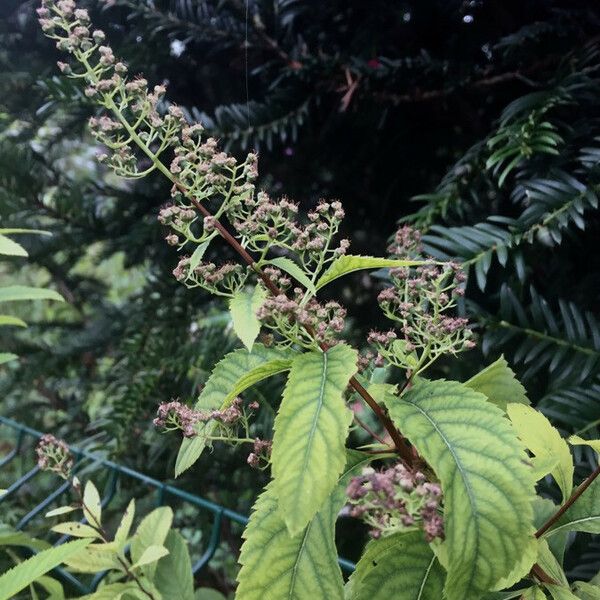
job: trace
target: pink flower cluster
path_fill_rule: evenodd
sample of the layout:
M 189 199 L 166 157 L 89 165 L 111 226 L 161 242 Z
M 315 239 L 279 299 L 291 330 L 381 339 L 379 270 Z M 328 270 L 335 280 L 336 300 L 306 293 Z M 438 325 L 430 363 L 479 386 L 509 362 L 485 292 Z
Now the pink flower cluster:
M 67 444 L 63 441 L 50 434 L 45 434 L 40 439 L 36 448 L 37 462 L 38 467 L 42 470 L 55 472 L 65 479 L 69 478 L 74 462 Z
M 260 468 L 261 464 L 267 465 L 269 462 L 272 446 L 272 442 L 268 440 L 262 440 L 256 437 L 253 447 L 253 451 L 248 455 L 247 462 L 252 468 Z
M 370 536 L 377 538 L 406 529 L 419 527 L 423 529 L 427 542 L 444 537 L 443 520 L 441 514 L 442 493 L 439 484 L 427 482 L 423 473 L 409 471 L 403 464 L 399 463 L 380 472 L 370 468 L 364 470 L 362 475 L 352 478 L 346 490 L 349 502 L 351 516 L 363 519 L 370 527 Z

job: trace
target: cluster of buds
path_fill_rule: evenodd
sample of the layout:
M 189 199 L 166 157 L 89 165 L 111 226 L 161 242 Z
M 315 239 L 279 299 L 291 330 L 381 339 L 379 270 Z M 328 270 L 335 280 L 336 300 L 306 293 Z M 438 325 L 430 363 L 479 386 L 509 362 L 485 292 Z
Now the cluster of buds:
M 65 479 L 69 479 L 74 462 L 69 449 L 65 442 L 50 434 L 46 434 L 41 437 L 36 449 L 37 464 L 40 469 L 46 471 L 51 471 L 56 473 Z
M 391 286 L 382 290 L 378 296 L 378 301 L 385 315 L 397 324 L 397 331 L 382 332 L 374 331 L 370 333 L 368 342 L 376 348 L 375 365 L 380 366 L 387 362 L 411 371 L 422 371 L 444 353 L 454 354 L 473 347 L 472 333 L 465 318 L 453 316 L 452 312 L 456 307 L 457 299 L 464 294 L 465 275 L 458 264 L 452 263 L 439 264 L 431 262 L 414 268 L 390 269 Z M 397 233 L 390 249 L 393 257 L 405 259 L 423 258 L 419 234 L 408 227 L 402 227 Z
M 248 429 L 248 418 L 259 406 L 254 402 L 248 405 L 249 413 L 243 409 L 243 400 L 237 396 L 230 405 L 222 409 L 206 410 L 196 410 L 177 401 L 171 401 L 160 404 L 157 410 L 157 417 L 153 420 L 153 424 L 164 431 L 181 430 L 184 437 L 194 437 L 198 435 L 200 429 L 197 425 L 211 422 L 218 426 L 220 430 L 228 435 L 232 433 L 237 426 L 241 425 L 244 429 Z
M 330 301 L 322 304 L 313 298 L 303 301 L 305 293 L 299 288 L 294 288 L 290 296 L 283 294 L 267 298 L 257 312 L 257 316 L 262 322 L 264 326 L 280 334 L 290 343 L 295 343 L 310 348 L 314 347 L 316 341 L 330 345 L 336 344 L 339 334 L 343 331 L 345 324 L 346 310 L 338 302 Z
M 253 451 L 248 455 L 247 462 L 252 468 L 263 469 L 269 465 L 272 446 L 272 442 L 268 440 L 263 440 L 256 438 L 253 445 Z
M 236 231 L 246 240 L 247 247 L 254 251 L 262 253 L 274 246 L 295 253 L 304 267 L 323 265 L 330 260 L 347 252 L 349 245 L 348 240 L 341 240 L 336 247 L 332 247 L 332 242 L 338 231 L 345 213 L 340 202 L 320 202 L 315 209 L 308 213 L 308 223 L 302 225 L 298 219 L 298 206 L 286 198 L 273 200 L 264 192 L 260 192 L 254 197 L 248 197 L 235 206 L 231 214 Z
M 409 471 L 403 464 L 399 463 L 382 471 L 376 471 L 371 468 L 364 469 L 361 475 L 351 479 L 346 491 L 349 501 L 349 512 L 351 516 L 360 518 L 370 526 L 370 535 L 374 538 L 390 535 L 396 532 L 419 528 L 423 529 L 427 542 L 444 537 L 443 520 L 441 514 L 442 493 L 439 484 L 427 482 L 423 473 Z
M 201 262 L 193 267 L 191 257 L 182 257 L 173 271 L 173 274 L 178 281 L 185 283 L 187 287 L 201 287 L 216 295 L 227 297 L 231 297 L 238 291 L 243 288 L 248 276 L 248 271 L 239 264 L 231 263 L 224 263 L 218 266 L 214 263 L 210 262 L 206 263 Z

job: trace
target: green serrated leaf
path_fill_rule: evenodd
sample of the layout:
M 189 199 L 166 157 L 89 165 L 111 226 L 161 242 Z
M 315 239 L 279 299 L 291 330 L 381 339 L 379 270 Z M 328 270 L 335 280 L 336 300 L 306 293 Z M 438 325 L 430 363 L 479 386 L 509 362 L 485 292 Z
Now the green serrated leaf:
M 548 542 L 544 539 L 539 539 L 537 563 L 554 581 L 563 586 L 568 586 L 568 582 L 563 569 L 549 547 Z
M 328 268 L 318 280 L 315 287 L 317 291 L 338 278 L 353 272 L 369 269 L 394 268 L 416 266 L 424 264 L 424 261 L 415 261 L 381 258 L 377 257 L 365 256 L 344 255 L 335 259 Z
M 571 507 L 570 506 L 567 510 L 544 536 L 547 537 L 555 534 L 561 531 L 577 531 L 591 533 L 600 533 L 600 479 L 595 479 Z
M 141 559 L 145 551 L 152 546 L 162 546 L 164 543 L 172 524 L 173 518 L 173 512 L 171 508 L 167 506 L 163 506 L 155 509 L 142 520 L 131 540 L 130 550 L 133 563 L 138 563 Z M 147 577 L 152 579 L 156 568 L 156 563 L 144 565 L 142 571 Z
M 444 521 L 448 562 L 448 575 L 444 591 L 449 600 L 476 600 L 513 571 L 519 562 L 522 550 L 534 536 L 532 504 L 534 497 L 533 479 L 525 463 L 526 455 L 521 444 L 501 411 L 480 394 L 457 382 L 437 381 L 419 381 L 400 398 L 387 396 L 386 404 L 394 421 L 440 478 L 444 494 Z
M 284 271 L 290 275 L 307 290 L 313 295 L 316 295 L 317 289 L 299 265 L 298 265 L 292 260 L 286 257 L 278 257 L 264 262 L 264 264 L 270 264 Z
M 226 355 L 214 368 L 195 406 L 195 410 L 214 410 L 227 408 L 236 396 L 256 383 L 273 375 L 286 371 L 291 368 L 292 358 L 297 354 L 293 351 L 274 348 L 268 348 L 261 344 L 254 344 L 253 350 L 250 354 L 246 349 L 240 349 Z M 205 436 L 210 434 L 216 426 L 210 422 L 203 424 L 199 424 L 196 429 L 198 434 L 194 437 L 184 439 L 177 457 L 174 475 L 178 476 L 196 462 L 206 446 Z
M 69 535 L 74 537 L 87 538 L 93 538 L 95 539 L 100 537 L 99 533 L 92 527 L 88 525 L 74 521 L 72 522 L 68 522 L 60 523 L 52 527 L 51 530 L 57 533 Z
M 556 466 L 551 472 L 562 492 L 564 501 L 570 496 L 572 490 L 574 467 L 570 451 L 566 442 L 543 414 L 528 406 L 521 404 L 508 404 L 507 413 L 519 437 L 525 445 L 538 458 L 549 457 L 558 461 Z
M 509 367 L 507 362 L 502 355 L 499 359 L 465 382 L 465 385 L 476 391 L 481 393 L 486 396 L 488 400 L 503 410 L 505 410 L 508 403 L 516 403 L 529 404 L 525 389 L 517 379 L 514 373 Z
M 442 598 L 445 576 L 445 572 L 429 545 L 425 540 L 423 531 L 417 530 L 393 535 L 369 542 L 349 581 L 345 600 L 416 600 L 438 600 Z
M 28 256 L 28 252 L 21 245 L 0 233 L 0 254 L 10 256 L 20 256 L 24 257 Z
M 137 588 L 137 584 L 134 582 L 130 582 L 126 583 L 114 583 L 102 586 L 92 594 L 80 597 L 80 600 L 121 600 L 126 593 L 131 592 Z
M 238 575 L 239 584 L 236 595 L 236 600 L 278 600 L 282 598 L 293 600 L 314 599 L 343 600 L 343 578 L 338 564 L 334 536 L 334 526 L 338 514 L 345 501 L 345 489 L 349 478 L 369 463 L 372 457 L 355 451 L 349 451 L 346 464 L 335 489 L 321 509 L 310 521 L 302 533 L 294 537 L 290 536 L 273 490 L 273 482 L 269 483 L 257 501 L 243 536 L 245 540 L 241 550 L 240 559 L 241 569 Z
M 344 344 L 339 344 L 324 352 L 309 352 L 299 355 L 294 359 L 279 411 L 275 419 L 272 455 L 273 489 L 291 536 L 299 534 L 310 520 L 319 510 L 334 488 L 345 463 L 344 445 L 352 419 L 352 413 L 345 404 L 343 394 L 351 377 L 356 372 L 357 352 Z
M 97 489 L 94 485 L 91 480 L 88 480 L 85 485 L 83 497 L 83 509 L 84 515 L 89 523 L 94 526 L 101 527 L 101 511 L 102 513 L 101 499 Z
M 541 588 L 537 586 L 528 589 L 524 591 L 521 597 L 522 600 L 546 600 L 546 596 Z
M 165 546 L 169 553 L 158 562 L 154 578 L 154 583 L 162 595 L 162 600 L 194 600 L 194 590 L 191 560 L 185 539 L 178 531 L 171 530 L 167 536 Z
M 550 593 L 551 597 L 555 600 L 581 600 L 578 596 L 574 595 L 568 587 L 548 584 L 544 586 Z
M 8 600 L 15 597 L 19 592 L 28 586 L 39 577 L 50 571 L 84 548 L 90 543 L 89 540 L 76 540 L 43 551 L 33 556 L 17 565 L 0 576 L 0 600 Z
M 0 302 L 28 300 L 47 300 L 64 301 L 64 298 L 59 294 L 53 290 L 24 286 L 9 286 L 0 288 Z
M 261 324 L 256 314 L 266 297 L 266 292 L 261 285 L 257 285 L 253 290 L 241 290 L 235 293 L 233 297 L 230 301 L 230 310 L 232 318 L 234 330 L 239 338 L 250 352 L 257 337 L 260 331 Z

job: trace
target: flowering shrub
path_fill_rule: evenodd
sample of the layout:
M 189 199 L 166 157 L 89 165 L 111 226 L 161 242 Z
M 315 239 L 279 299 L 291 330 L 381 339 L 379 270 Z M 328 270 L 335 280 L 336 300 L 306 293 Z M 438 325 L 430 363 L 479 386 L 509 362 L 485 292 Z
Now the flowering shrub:
M 466 279 L 459 265 L 437 262 L 423 256 L 417 232 L 400 228 L 386 258 L 350 255 L 348 240 L 336 241 L 344 210 L 339 202 L 323 202 L 304 216 L 289 199 L 276 200 L 255 189 L 258 157 L 251 152 L 242 163 L 218 149 L 217 140 L 204 138 L 201 125 L 187 123 L 176 105 L 163 110 L 164 85 L 150 90 L 145 79 L 128 77 L 127 67 L 116 59 L 101 32 L 92 30 L 87 13 L 70 0 L 45 0 L 39 10 L 42 29 L 75 60 L 59 65 L 64 74 L 84 81 L 87 94 L 105 111 L 91 121 L 92 132 L 107 151 L 99 158 L 119 175 L 136 179 L 157 170 L 172 182 L 171 202 L 158 217 L 169 230 L 165 241 L 185 253 L 173 273 L 186 287 L 200 287 L 228 299 L 234 328 L 245 347 L 226 356 L 215 368 L 193 408 L 174 401 L 160 405 L 156 425 L 184 432 L 175 473 L 187 470 L 214 441 L 251 444 L 249 464 L 271 468 L 272 480 L 258 499 L 244 536 L 237 594 L 239 600 L 320 598 L 362 600 L 368 598 L 475 600 L 482 598 L 575 598 L 561 567 L 567 531 L 599 532 L 600 494 L 595 471 L 573 492 L 573 465 L 568 445 L 542 414 L 530 407 L 524 390 L 502 358 L 465 383 L 427 379 L 427 369 L 443 355 L 460 353 L 474 344 L 467 321 L 454 313 Z M 331 282 L 356 270 L 389 268 L 389 285 L 380 292 L 378 302 L 394 329 L 369 334 L 370 349 L 361 355 L 344 341 L 345 310 L 337 301 L 322 302 L 318 293 Z M 244 407 L 239 394 L 260 380 L 287 371 L 287 383 L 275 421 L 273 441 L 251 439 L 247 425 L 257 407 Z M 345 587 L 337 561 L 334 537 L 336 516 L 347 503 L 347 512 L 366 521 L 373 537 Z M 239 255 L 239 264 L 202 262 L 208 247 L 220 239 Z M 373 411 L 383 431 L 374 432 L 353 414 L 346 401 L 359 395 Z M 561 506 L 536 495 L 535 482 L 551 475 L 562 494 Z M 345 446 L 353 423 L 372 434 L 374 443 L 359 451 Z M 383 383 L 376 378 L 376 367 L 387 366 L 401 384 Z M 570 443 L 599 446 L 576 437 Z M 600 586 L 579 583 L 590 588 L 598 598 Z M 256 342 L 263 326 L 270 333 Z

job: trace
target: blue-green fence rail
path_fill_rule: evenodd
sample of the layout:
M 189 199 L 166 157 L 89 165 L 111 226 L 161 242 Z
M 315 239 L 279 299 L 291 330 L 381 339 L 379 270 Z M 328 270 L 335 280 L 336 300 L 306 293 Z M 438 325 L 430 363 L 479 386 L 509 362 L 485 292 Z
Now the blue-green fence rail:
M 196 576 L 212 559 L 220 542 L 223 524 L 225 520 L 245 526 L 248 521 L 248 517 L 204 498 L 159 481 L 142 473 L 106 459 L 76 446 L 68 446 L 76 460 L 75 471 L 86 459 L 109 472 L 108 481 L 103 491 L 102 508 L 107 507 L 115 496 L 119 479 L 123 477 L 134 479 L 156 490 L 155 506 L 169 504 L 169 499 L 177 499 L 212 514 L 212 525 L 208 543 L 203 553 L 193 566 L 193 571 Z M 0 459 L 0 468 L 5 466 L 18 456 L 27 437 L 38 439 L 44 434 L 8 418 L 0 416 L 0 424 L 9 427 L 15 434 L 15 445 L 9 453 Z M 16 530 L 23 530 L 30 521 L 60 498 L 70 487 L 69 482 L 64 482 L 39 503 L 21 519 L 16 526 Z M 63 569 L 55 569 L 57 575 L 81 593 L 88 594 L 94 591 L 106 573 L 98 573 L 89 584 L 85 584 L 73 575 Z M 11 484 L 0 498 L 0 504 L 41 473 L 39 467 L 35 466 Z M 338 558 L 341 569 L 348 573 L 354 569 L 355 564 L 345 559 Z M 57 545 L 67 540 L 69 536 L 64 536 L 55 543 Z

